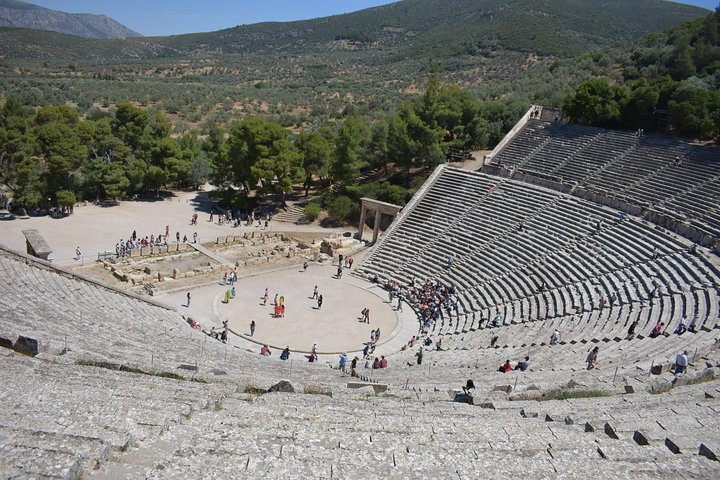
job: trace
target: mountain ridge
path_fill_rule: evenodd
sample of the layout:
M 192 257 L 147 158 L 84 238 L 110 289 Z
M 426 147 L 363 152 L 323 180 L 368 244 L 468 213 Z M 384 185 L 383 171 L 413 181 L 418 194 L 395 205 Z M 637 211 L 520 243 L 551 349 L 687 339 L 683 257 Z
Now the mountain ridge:
M 15 28 L 26 28 L 35 30 L 50 31 L 92 39 L 116 39 L 142 36 L 108 16 L 88 13 L 69 13 L 51 9 L 18 0 L 0 0 L 0 27 Z
M 129 38 L 105 44 L 65 42 L 62 37 L 32 39 L 21 33 L 22 41 L 11 41 L 12 32 L 0 32 L 0 54 L 13 58 L 46 58 L 50 52 L 43 52 L 43 45 L 52 42 L 52 54 L 72 58 L 118 59 L 129 58 L 195 57 L 257 53 L 324 51 L 328 48 L 345 48 L 333 42 L 345 42 L 355 49 L 383 51 L 394 48 L 399 56 L 450 56 L 460 52 L 484 52 L 499 48 L 555 56 L 569 56 L 625 41 L 632 41 L 647 34 L 708 13 L 703 8 L 657 0 L 606 0 L 599 6 L 591 0 L 404 0 L 397 2 L 341 15 L 291 22 L 268 22 L 234 27 L 217 31 L 158 37 Z M 18 0 L 0 0 L 0 5 Z

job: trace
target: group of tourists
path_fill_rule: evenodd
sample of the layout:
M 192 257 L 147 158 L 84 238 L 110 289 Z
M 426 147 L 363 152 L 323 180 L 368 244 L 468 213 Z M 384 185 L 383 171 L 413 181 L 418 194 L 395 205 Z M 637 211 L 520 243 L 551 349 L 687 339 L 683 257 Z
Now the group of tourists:
M 421 333 L 427 333 L 434 322 L 440 321 L 444 325 L 446 318 L 451 326 L 453 312 L 457 318 L 461 304 L 457 290 L 454 285 L 446 286 L 442 282 L 429 279 L 419 283 L 414 277 L 406 287 L 392 280 L 387 282 L 384 287 L 388 292 L 388 301 L 392 305 L 393 300 L 397 299 L 396 311 L 402 311 L 402 305 L 404 301 L 412 306 L 417 314 Z

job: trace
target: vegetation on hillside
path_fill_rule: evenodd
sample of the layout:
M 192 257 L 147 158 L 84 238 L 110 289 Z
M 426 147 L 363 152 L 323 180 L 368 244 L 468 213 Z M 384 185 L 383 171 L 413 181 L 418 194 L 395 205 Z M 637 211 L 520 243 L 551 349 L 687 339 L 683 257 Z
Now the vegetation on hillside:
M 609 0 L 600 7 L 592 0 L 407 0 L 350 14 L 298 22 L 249 25 L 213 32 L 166 37 L 117 40 L 90 40 L 49 32 L 0 28 L 0 91 L 28 105 L 41 106 L 71 103 L 81 115 L 103 113 L 125 101 L 164 110 L 179 132 L 217 124 L 227 128 L 240 116 L 259 115 L 302 130 L 309 124 L 342 118 L 350 108 L 355 114 L 383 116 L 394 111 L 397 105 L 419 95 L 432 64 L 439 64 L 444 81 L 470 90 L 484 100 L 528 103 L 542 99 L 544 103 L 560 107 L 565 95 L 595 70 L 572 69 L 570 59 L 577 54 L 629 40 L 703 14 L 699 8 L 656 0 Z
M 170 120 L 163 112 L 123 103 L 109 113 L 82 119 L 74 108 L 66 105 L 29 108 L 10 98 L 0 110 L 0 183 L 7 185 L 16 204 L 44 206 L 69 205 L 79 200 L 117 199 L 138 195 L 157 195 L 161 188 L 195 188 L 210 179 L 228 205 L 245 210 L 253 207 L 257 199 L 272 194 L 285 195 L 302 183 L 307 194 L 311 187 L 325 188 L 340 185 L 322 198 L 322 204 L 336 220 L 342 221 L 353 215 L 357 198 L 367 196 L 403 205 L 409 197 L 407 188 L 416 188 L 407 172 L 430 169 L 444 160 L 449 148 L 469 149 L 484 148 L 510 126 L 503 121 L 518 117 L 496 104 L 481 102 L 465 89 L 441 84 L 436 71 L 430 78 L 426 93 L 415 101 L 404 103 L 388 116 L 371 119 L 352 113 L 298 133 L 266 118 L 252 115 L 234 123 L 226 130 L 216 124 L 200 135 L 196 132 L 172 137 Z M 362 172 L 372 169 L 388 172 L 389 164 L 399 173 L 393 182 L 360 182 Z
M 565 112 L 577 121 L 592 125 L 626 128 L 642 128 L 646 130 L 656 130 L 668 127 L 678 134 L 692 138 L 713 139 L 720 134 L 720 6 L 715 12 L 695 21 L 687 22 L 665 32 L 652 35 L 631 49 L 618 49 L 595 56 L 614 57 L 611 69 L 620 71 L 620 75 L 592 78 L 579 85 L 574 93 L 567 98 L 564 105 Z

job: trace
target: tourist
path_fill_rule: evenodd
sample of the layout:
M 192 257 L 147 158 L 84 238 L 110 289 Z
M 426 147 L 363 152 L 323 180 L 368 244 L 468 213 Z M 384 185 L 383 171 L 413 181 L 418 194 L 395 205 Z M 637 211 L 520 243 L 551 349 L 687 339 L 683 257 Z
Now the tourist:
M 595 369 L 598 363 L 598 357 L 599 347 L 595 346 L 589 353 L 586 359 L 587 366 L 587 370 L 590 370 Z
M 323 300 L 323 296 L 322 294 L 318 296 L 317 301 L 317 309 L 320 310 L 322 306 Z
M 226 290 L 224 298 L 223 303 L 229 303 L 231 296 L 231 292 L 230 290 Z
M 365 369 L 372 369 L 373 367 L 373 361 L 372 357 L 367 356 L 365 363 Z
M 307 269 L 308 267 L 308 263 L 306 260 L 303 264 L 303 271 L 304 273 Z
M 341 279 L 342 277 L 343 268 L 341 264 L 338 265 L 337 273 L 336 275 L 338 279 Z
M 462 403 L 466 403 L 471 405 L 474 404 L 473 396 L 476 390 L 474 383 L 471 379 L 468 379 L 465 386 L 462 387 L 463 393 L 457 393 L 454 398 L 454 402 Z
M 676 357 L 674 367 L 675 367 L 674 372 L 675 375 L 683 374 L 686 370 L 689 362 L 688 357 L 688 351 L 686 350 L 679 353 Z
M 388 362 L 385 356 L 381 356 L 381 358 L 379 364 L 379 368 L 383 369 L 388 367 Z
M 268 346 L 267 345 L 263 345 L 263 346 L 261 349 L 260 354 L 263 356 L 271 356 L 271 352 Z
M 525 371 L 529 368 L 530 362 L 530 357 L 526 356 L 524 361 L 521 361 L 516 365 L 515 370 Z
M 634 337 L 635 331 L 636 328 L 639 322 L 638 319 L 635 319 L 631 324 L 628 330 L 628 337 L 630 338 Z
M 311 349 L 311 353 L 316 355 L 317 353 L 317 342 L 314 342 L 312 347 Z
M 317 299 L 318 297 L 318 287 L 316 284 L 313 291 L 312 299 Z
M 236 296 L 236 290 L 234 286 L 231 289 L 231 297 L 233 300 Z
M 442 349 L 442 338 L 439 338 L 436 344 L 436 349 L 437 351 L 441 351 Z
M 658 321 L 658 322 L 653 329 L 649 336 L 652 338 L 655 338 L 662 334 L 663 326 L 664 326 L 664 322 Z
M 353 264 L 353 260 L 354 261 L 352 257 L 351 256 L 348 260 L 348 268 L 351 269 Z
M 498 371 L 503 373 L 507 373 L 511 371 L 512 370 L 512 366 L 509 359 L 507 359 L 506 362 L 499 367 Z
M 680 335 L 681 335 L 687 331 L 687 317 L 683 316 L 681 319 L 679 324 L 674 333 Z
M 691 333 L 696 333 L 697 315 L 695 315 L 691 321 L 689 326 L 688 329 Z
M 280 359 L 284 361 L 286 361 L 289 359 L 290 353 L 289 346 L 286 346 L 282 353 L 281 354 Z
M 194 232 L 193 235 L 193 243 L 197 243 L 197 236 L 198 238 L 197 232 Z
M 356 370 L 358 361 L 359 360 L 357 356 L 355 356 L 351 362 L 351 376 L 356 378 L 357 374 Z
M 187 294 L 187 302 L 186 306 L 189 308 L 190 307 L 191 299 L 191 294 L 189 291 Z
M 75 260 L 78 261 L 81 259 L 81 251 L 79 246 L 76 247 L 76 253 Z
M 269 292 L 267 287 L 266 287 L 264 292 L 263 299 L 263 305 L 265 306 L 269 297 Z
M 381 368 L 380 365 L 380 361 L 378 357 L 375 357 L 373 363 L 372 367 L 373 369 L 377 369 Z
M 369 358 L 368 354 L 370 347 L 370 345 L 368 344 L 366 344 L 362 351 L 363 353 L 363 358 Z
M 339 369 L 345 372 L 348 359 L 348 357 L 346 353 L 342 353 L 339 358 Z
M 255 328 L 256 328 L 256 324 L 254 320 L 252 320 L 250 324 L 250 335 L 251 337 L 254 336 Z
M 560 342 L 561 336 L 560 332 L 556 329 L 551 336 L 550 341 L 550 345 L 554 345 Z
M 417 360 L 417 365 L 421 365 L 422 364 L 423 356 L 423 349 L 421 346 L 419 350 L 416 354 Z

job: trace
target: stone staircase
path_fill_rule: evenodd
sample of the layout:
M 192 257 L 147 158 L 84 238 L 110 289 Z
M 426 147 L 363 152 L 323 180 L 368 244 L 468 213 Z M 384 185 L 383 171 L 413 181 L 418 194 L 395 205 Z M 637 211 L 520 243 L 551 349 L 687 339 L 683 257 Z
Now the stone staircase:
M 287 223 L 300 224 L 305 224 L 310 223 L 308 219 L 304 214 L 303 207 L 296 205 L 289 204 L 287 207 L 287 210 L 280 209 L 273 217 L 273 221 L 278 221 Z

